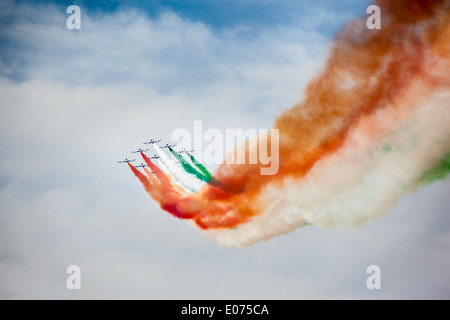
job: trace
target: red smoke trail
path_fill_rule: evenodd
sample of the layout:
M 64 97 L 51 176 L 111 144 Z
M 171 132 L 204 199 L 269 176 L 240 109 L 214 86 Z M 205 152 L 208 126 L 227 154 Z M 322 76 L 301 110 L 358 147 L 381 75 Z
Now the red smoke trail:
M 194 220 L 198 226 L 204 229 L 215 228 L 233 228 L 260 214 L 265 209 L 256 201 L 262 190 L 268 185 L 281 185 L 287 178 L 300 179 L 305 176 L 317 161 L 334 153 L 341 147 L 350 133 L 358 124 L 366 123 L 366 130 L 376 136 L 381 135 L 385 129 L 374 127 L 365 122 L 366 118 L 387 107 L 394 108 L 393 114 L 400 118 L 413 111 L 409 105 L 405 105 L 405 99 L 416 100 L 425 99 L 436 89 L 449 86 L 442 76 L 442 68 L 449 69 L 450 53 L 450 7 L 448 1 L 414 0 L 374 1 L 381 8 L 382 20 L 382 30 L 367 30 L 365 17 L 348 23 L 336 37 L 332 43 L 329 58 L 322 72 L 310 82 L 306 89 L 304 101 L 284 112 L 276 121 L 274 127 L 279 129 L 280 137 L 279 162 L 280 166 L 277 175 L 265 176 L 260 174 L 260 165 L 222 165 L 215 176 L 225 190 L 207 185 L 198 193 L 190 195 L 175 190 L 168 177 L 163 174 L 156 175 L 161 183 L 161 192 L 154 199 L 160 202 L 162 208 L 180 218 L 188 218 Z M 414 81 L 419 79 L 423 85 L 411 98 L 404 96 Z M 151 196 L 156 187 L 143 176 L 135 173 Z
M 191 213 L 178 210 L 178 206 L 176 204 L 181 202 L 185 199 L 187 199 L 186 193 L 172 184 L 167 176 L 155 165 L 151 161 L 151 160 L 142 153 L 141 154 L 145 162 L 156 175 L 158 179 L 157 181 L 149 170 L 145 170 L 147 177 L 129 163 L 128 164 L 135 175 L 141 182 L 145 189 L 154 200 L 159 202 L 162 209 L 170 213 L 177 218 L 186 219 L 190 219 L 194 216 Z

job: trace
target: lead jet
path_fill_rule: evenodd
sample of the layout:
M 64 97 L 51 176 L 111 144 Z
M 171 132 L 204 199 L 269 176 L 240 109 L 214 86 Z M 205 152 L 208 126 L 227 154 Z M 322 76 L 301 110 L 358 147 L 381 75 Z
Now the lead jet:
M 122 161 L 118 161 L 118 163 L 129 163 L 134 161 L 137 159 L 128 160 L 130 159 L 124 158 L 126 159 Z
M 153 140 L 151 139 L 150 141 L 146 142 L 143 143 L 145 144 L 153 144 L 158 143 L 162 140 Z

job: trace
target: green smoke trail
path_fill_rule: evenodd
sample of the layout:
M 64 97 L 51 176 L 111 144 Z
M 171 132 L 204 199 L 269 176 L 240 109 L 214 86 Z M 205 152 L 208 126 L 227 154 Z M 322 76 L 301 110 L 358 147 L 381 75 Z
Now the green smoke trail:
M 210 182 L 212 177 L 211 173 L 209 173 L 203 165 L 200 166 L 204 168 L 204 170 L 203 170 L 198 166 L 198 162 L 194 162 L 195 158 L 189 154 L 191 161 L 200 169 L 198 170 L 193 166 L 189 163 L 178 153 L 171 148 L 169 148 L 169 150 L 181 164 L 183 168 L 187 173 L 195 175 L 198 179 L 208 183 L 209 182 Z
M 448 152 L 445 157 L 441 159 L 438 165 L 424 172 L 421 178 L 421 183 L 426 186 L 435 181 L 438 180 L 444 179 L 450 172 L 450 152 Z
M 188 153 L 188 155 L 193 164 L 210 180 L 211 180 L 212 176 L 212 174 L 199 162 L 194 158 L 194 156 Z

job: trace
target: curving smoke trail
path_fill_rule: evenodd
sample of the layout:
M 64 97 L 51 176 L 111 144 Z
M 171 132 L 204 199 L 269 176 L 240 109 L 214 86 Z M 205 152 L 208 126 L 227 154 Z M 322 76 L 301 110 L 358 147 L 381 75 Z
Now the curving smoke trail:
M 162 208 L 178 218 L 187 219 L 206 235 L 224 246 L 246 246 L 293 230 L 306 224 L 314 224 L 322 228 L 341 227 L 356 227 L 369 220 L 381 218 L 393 207 L 400 195 L 448 175 L 450 167 L 450 1 L 428 0 L 379 0 L 374 2 L 382 9 L 382 26 L 381 30 L 367 30 L 365 18 L 354 20 L 345 25 L 332 43 L 329 58 L 323 70 L 307 85 L 304 101 L 285 111 L 275 122 L 274 127 L 279 130 L 279 169 L 276 175 L 261 175 L 262 160 L 255 164 L 222 164 L 213 176 L 193 158 L 183 156 L 171 150 L 172 155 L 181 162 L 182 173 L 166 164 L 166 172 L 162 171 L 146 157 L 142 155 L 155 177 L 146 169 L 146 176 L 131 165 L 130 167 L 153 199 L 159 202 Z M 270 141 L 271 137 L 267 135 L 242 146 L 248 154 L 249 150 Z

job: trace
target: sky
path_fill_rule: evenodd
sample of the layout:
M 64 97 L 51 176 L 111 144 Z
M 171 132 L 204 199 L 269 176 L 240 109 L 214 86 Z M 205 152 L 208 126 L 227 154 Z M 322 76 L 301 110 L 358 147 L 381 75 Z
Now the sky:
M 171 217 L 151 200 L 127 167 L 117 163 L 150 139 L 170 140 L 171 133 L 178 128 L 192 129 L 196 120 L 202 121 L 205 128 L 270 128 L 278 114 L 302 99 L 303 89 L 326 62 L 329 46 L 341 26 L 353 18 L 366 15 L 367 2 L 354 0 L 324 1 L 227 0 L 223 1 L 46 1 L 4 0 L 0 4 L 0 299 L 410 299 L 450 299 L 449 221 L 450 185 L 447 179 L 400 198 L 396 207 L 381 220 L 369 222 L 357 230 L 326 230 L 312 226 L 242 249 L 221 247 L 184 222 Z M 81 30 L 68 30 L 66 8 L 73 3 L 81 7 Z M 66 285 L 68 265 L 78 265 L 81 270 L 81 290 L 69 290 Z M 381 290 L 369 290 L 366 285 L 369 265 L 378 265 L 381 270 Z

